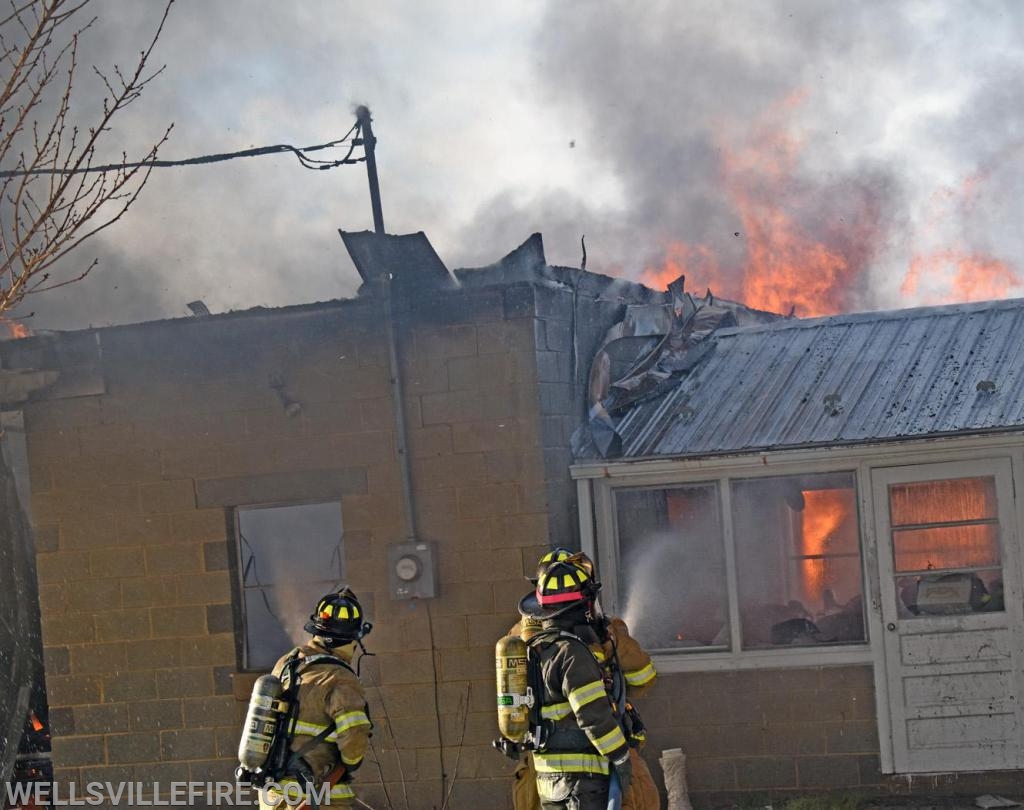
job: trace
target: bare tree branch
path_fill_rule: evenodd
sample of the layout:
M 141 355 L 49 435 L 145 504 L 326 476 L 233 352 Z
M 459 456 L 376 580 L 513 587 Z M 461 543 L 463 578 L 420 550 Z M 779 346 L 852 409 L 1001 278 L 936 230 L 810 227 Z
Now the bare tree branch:
M 88 239 L 119 221 L 134 203 L 148 179 L 153 166 L 139 166 L 140 162 L 152 161 L 169 136 L 172 124 L 140 160 L 122 153 L 120 164 L 98 165 L 97 149 L 107 141 L 117 116 L 140 97 L 145 87 L 164 71 L 164 65 L 153 70 L 148 64 L 175 0 L 168 0 L 155 32 L 129 71 L 114 64 L 110 73 L 91 66 L 106 90 L 99 111 L 85 128 L 75 125 L 72 110 L 80 38 L 97 20 L 76 21 L 91 0 L 9 0 L 0 15 L 0 105 L 0 166 L 24 171 L 24 175 L 4 178 L 0 184 L 0 316 L 19 304 L 26 295 L 54 289 L 82 280 L 95 266 L 95 260 L 71 278 L 51 278 L 50 268 Z

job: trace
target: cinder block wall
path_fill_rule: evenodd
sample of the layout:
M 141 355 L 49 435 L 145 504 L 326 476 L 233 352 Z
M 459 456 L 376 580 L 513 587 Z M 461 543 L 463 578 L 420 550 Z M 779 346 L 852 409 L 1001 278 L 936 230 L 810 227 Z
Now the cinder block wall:
M 400 485 L 384 330 L 378 310 L 368 300 L 100 330 L 106 394 L 34 403 L 25 412 L 32 478 L 44 644 L 58 778 L 64 781 L 229 781 L 252 674 L 239 673 L 231 508 L 253 493 L 265 500 L 307 489 L 341 498 L 345 559 L 350 583 L 366 600 L 375 624 L 364 669 L 376 726 L 372 759 L 357 775 L 361 793 L 370 804 L 404 806 L 403 791 L 412 810 L 442 806 L 442 766 L 451 807 L 506 807 L 511 765 L 488 746 L 494 735 L 493 643 L 514 621 L 515 606 L 527 587 L 524 577 L 549 541 L 547 492 L 538 388 L 536 307 L 531 286 L 438 294 L 401 310 L 400 337 L 420 537 L 440 544 L 441 597 L 428 603 L 391 602 L 387 593 L 387 546 L 402 539 Z M 288 419 L 267 380 L 281 375 L 290 396 L 304 404 L 300 415 Z
M 489 747 L 494 734 L 493 643 L 512 623 L 528 574 L 548 542 L 575 544 L 574 492 L 568 476 L 569 436 L 582 412 L 582 386 L 594 348 L 624 302 L 522 283 L 424 296 L 397 309 L 419 535 L 440 545 L 441 597 L 428 603 L 394 602 L 387 595 L 387 547 L 403 539 L 401 495 L 385 335 L 376 305 L 366 300 L 99 330 L 105 394 L 35 402 L 26 407 L 45 661 L 58 779 L 65 781 L 229 781 L 253 674 L 240 672 L 233 508 L 240 503 L 339 498 L 342 504 L 345 560 L 350 583 L 365 598 L 375 626 L 364 671 L 376 726 L 370 758 L 358 775 L 359 793 L 374 807 L 440 808 L 450 788 L 449 808 L 509 808 L 510 764 Z M 1004 790 L 1003 776 L 896 779 L 880 776 L 871 671 L 865 667 L 665 675 L 640 706 L 651 728 L 647 757 L 656 775 L 660 749 L 682 746 L 689 755 L 690 787 L 699 805 L 813 791 Z M 278 374 L 303 412 L 288 419 L 268 381 Z M 62 339 L 95 347 L 95 333 Z
M 881 774 L 873 673 L 870 665 L 715 672 L 662 675 L 652 692 L 641 701 L 641 709 L 650 726 L 647 758 L 659 783 L 663 780 L 657 762 L 661 749 L 682 747 L 686 755 L 691 797 L 696 808 L 743 807 L 761 806 L 786 797 L 822 794 L 906 794 L 941 795 L 1020 791 L 1020 772 L 903 776 L 888 776 Z
M 872 670 L 869 666 L 762 670 L 662 675 L 651 696 L 642 701 L 643 715 L 650 720 L 651 763 L 663 748 L 682 747 L 686 753 L 690 789 L 698 805 L 708 806 L 732 798 L 749 802 L 756 795 L 766 797 L 827 789 L 878 790 L 881 785 Z

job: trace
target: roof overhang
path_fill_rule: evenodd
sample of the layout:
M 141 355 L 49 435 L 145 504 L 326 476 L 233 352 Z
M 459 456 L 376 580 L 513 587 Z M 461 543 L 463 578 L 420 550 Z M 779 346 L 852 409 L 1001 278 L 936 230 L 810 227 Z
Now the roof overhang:
M 571 477 L 576 480 L 617 478 L 622 479 L 654 478 L 701 470 L 763 470 L 767 467 L 785 467 L 802 463 L 818 466 L 822 462 L 840 465 L 881 458 L 897 460 L 908 463 L 927 463 L 930 456 L 946 456 L 952 451 L 960 452 L 983 451 L 1024 447 L 1024 427 L 1016 429 L 974 433 L 956 433 L 841 445 L 829 445 L 768 449 L 755 449 L 738 453 L 701 456 L 658 457 L 607 462 L 580 462 L 570 466 Z

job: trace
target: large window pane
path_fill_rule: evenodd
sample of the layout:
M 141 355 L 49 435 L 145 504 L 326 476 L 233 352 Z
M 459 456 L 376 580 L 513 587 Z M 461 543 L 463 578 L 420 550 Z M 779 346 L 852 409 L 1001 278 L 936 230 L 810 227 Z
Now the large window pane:
M 914 482 L 889 485 L 889 496 L 895 571 L 913 576 L 896 576 L 894 584 L 900 616 L 904 618 L 1000 611 L 1004 610 L 998 506 L 995 477 L 990 476 Z
M 891 524 L 894 527 L 976 520 L 995 519 L 997 515 L 997 502 L 994 477 L 984 477 L 907 483 L 890 486 L 890 502 Z
M 718 490 L 715 484 L 699 484 L 663 489 L 624 489 L 616 492 L 616 508 L 619 539 L 622 613 L 633 634 L 646 648 L 653 649 L 702 650 L 728 648 L 728 608 Z
M 898 572 L 990 567 L 1000 565 L 999 530 L 998 524 L 968 524 L 893 531 L 896 568 Z
M 780 477 L 732 482 L 732 505 L 743 649 L 861 642 L 865 641 L 859 531 L 853 474 L 836 474 Z
M 268 669 L 288 647 L 308 639 L 302 628 L 317 598 L 340 583 L 343 579 L 341 510 L 339 502 L 271 507 L 240 508 L 237 512 L 240 570 L 244 602 L 245 662 L 250 669 Z

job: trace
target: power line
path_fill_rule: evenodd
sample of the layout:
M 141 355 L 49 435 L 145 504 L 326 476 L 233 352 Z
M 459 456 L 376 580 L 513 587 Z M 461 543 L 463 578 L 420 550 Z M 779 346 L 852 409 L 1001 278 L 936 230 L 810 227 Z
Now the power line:
M 149 160 L 73 168 L 47 168 L 28 170 L 14 170 L 0 171 L 0 178 L 36 175 L 68 175 L 90 173 L 102 173 L 133 168 L 166 168 L 217 163 L 235 159 L 285 153 L 293 153 L 305 169 L 323 170 L 364 162 L 367 157 L 352 158 L 356 146 L 365 146 L 366 139 L 356 137 L 349 140 L 350 136 L 359 131 L 360 125 L 358 121 L 343 137 L 324 143 L 299 148 L 289 144 L 278 144 L 225 153 L 217 153 L 176 160 Z M 344 157 L 337 160 L 320 160 L 308 157 L 307 153 L 322 151 L 347 144 L 349 148 Z

